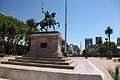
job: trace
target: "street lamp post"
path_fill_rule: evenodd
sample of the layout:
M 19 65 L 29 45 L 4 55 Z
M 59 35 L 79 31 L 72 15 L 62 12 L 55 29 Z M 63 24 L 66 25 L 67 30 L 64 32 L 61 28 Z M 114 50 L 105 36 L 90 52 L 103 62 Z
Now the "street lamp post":
M 65 55 L 67 52 L 67 0 L 65 0 Z

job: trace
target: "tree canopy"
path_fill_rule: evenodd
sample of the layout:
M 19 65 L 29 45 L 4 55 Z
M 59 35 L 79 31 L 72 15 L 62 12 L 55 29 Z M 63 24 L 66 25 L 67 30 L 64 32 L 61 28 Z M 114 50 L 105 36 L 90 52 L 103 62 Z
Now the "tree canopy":
M 10 16 L 7 16 L 1 13 L 0 14 L 0 51 L 1 53 L 12 54 L 16 53 L 16 52 L 18 49 L 18 47 L 16 46 L 21 45 L 25 45 L 25 40 L 24 40 L 26 36 L 26 34 L 28 30 L 26 24 L 24 22 Z M 23 40 L 22 42 L 20 41 Z M 19 50 L 18 52 L 20 52 Z
M 117 53 L 118 49 L 117 49 L 117 45 L 114 42 L 110 42 L 110 43 L 109 42 L 104 42 L 104 43 L 102 43 L 100 46 L 97 47 L 89 48 L 89 49 L 85 49 L 83 50 L 83 56 L 87 57 L 86 56 L 88 57 L 89 56 L 89 57 L 112 57 L 112 56 L 116 56 L 117 54 L 116 53 Z M 115 55 L 116 54 L 116 55 Z
M 101 56 L 105 56 L 108 57 L 112 55 L 112 53 L 115 53 L 118 49 L 117 50 L 117 46 L 114 42 L 110 42 L 110 44 L 107 42 L 105 42 L 100 46 L 99 51 Z

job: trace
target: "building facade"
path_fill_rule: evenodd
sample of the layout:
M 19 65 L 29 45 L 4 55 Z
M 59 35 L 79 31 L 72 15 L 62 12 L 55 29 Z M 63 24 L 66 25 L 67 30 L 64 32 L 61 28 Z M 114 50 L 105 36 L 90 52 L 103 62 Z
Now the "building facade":
M 117 40 L 117 46 L 120 46 L 120 37 L 118 37 Z
M 101 45 L 102 43 L 102 37 L 96 37 L 96 45 Z
M 90 48 L 93 44 L 93 39 L 91 38 L 86 38 L 85 41 L 85 49 L 86 49 Z

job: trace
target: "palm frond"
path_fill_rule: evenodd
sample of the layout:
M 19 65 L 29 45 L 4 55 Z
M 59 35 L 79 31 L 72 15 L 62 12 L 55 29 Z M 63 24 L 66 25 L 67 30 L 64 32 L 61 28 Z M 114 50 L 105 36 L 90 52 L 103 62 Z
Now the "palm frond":
M 114 71 L 110 69 L 107 70 L 111 76 L 114 80 L 120 80 L 119 69 L 120 67 L 118 65 L 115 69 L 115 71 Z

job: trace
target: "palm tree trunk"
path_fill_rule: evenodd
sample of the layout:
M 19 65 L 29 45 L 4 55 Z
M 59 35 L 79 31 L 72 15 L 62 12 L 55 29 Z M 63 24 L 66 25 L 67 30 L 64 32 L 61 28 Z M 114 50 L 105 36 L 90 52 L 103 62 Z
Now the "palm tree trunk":
M 29 35 L 31 35 L 32 31 L 32 27 L 30 25 L 29 30 Z
M 109 42 L 110 45 L 110 34 L 108 34 Z
M 109 48 L 108 52 L 109 52 L 108 58 L 111 59 L 112 58 L 112 54 L 110 48 L 111 45 L 110 40 L 110 34 L 108 34 L 109 41 L 108 45 L 109 47 L 107 48 Z

